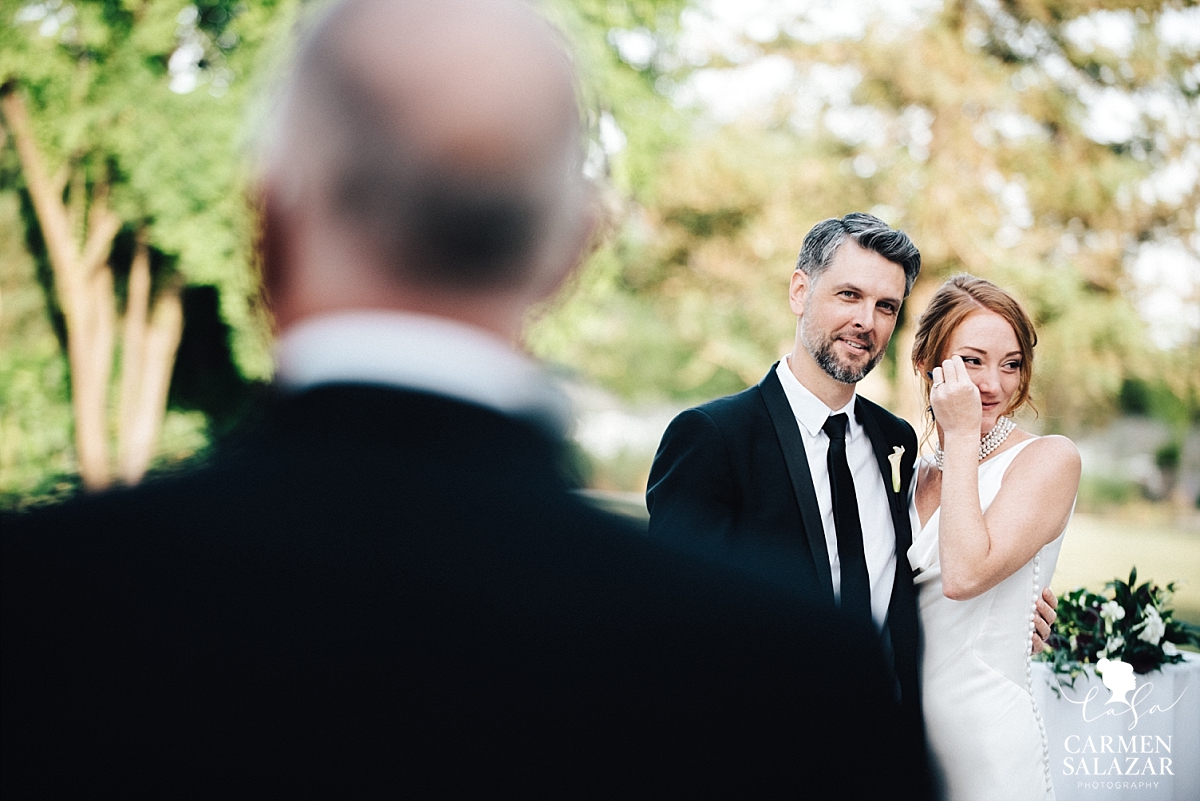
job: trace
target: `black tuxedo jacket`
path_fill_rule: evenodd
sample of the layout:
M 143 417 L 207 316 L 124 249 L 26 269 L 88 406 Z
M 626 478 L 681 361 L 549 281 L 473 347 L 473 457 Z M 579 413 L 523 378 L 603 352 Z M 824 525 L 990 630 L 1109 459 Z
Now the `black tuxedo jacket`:
M 776 364 L 757 386 L 680 413 L 666 430 L 651 470 L 647 494 L 651 536 L 670 541 L 692 540 L 700 549 L 711 549 L 725 543 L 760 549 L 773 555 L 772 576 L 778 581 L 795 583 L 832 607 L 834 595 L 825 536 L 803 442 L 795 417 L 776 373 Z M 884 532 L 864 530 L 863 537 L 894 537 L 897 559 L 887 626 L 903 706 L 919 720 L 918 650 L 919 636 L 916 600 L 907 555 L 912 535 L 907 503 L 917 448 L 916 436 L 909 424 L 859 395 L 854 412 L 870 438 L 890 500 L 893 529 Z M 894 491 L 890 457 L 895 446 L 903 446 L 899 491 Z
M 30 796 L 475 797 L 927 797 L 928 777 L 913 761 L 925 757 L 907 722 L 890 711 L 887 671 L 873 633 L 842 622 L 797 596 L 649 540 L 633 527 L 580 502 L 560 476 L 561 444 L 522 420 L 432 395 L 364 386 L 329 386 L 284 398 L 269 409 L 259 433 L 200 472 L 1 521 L 0 786 L 6 799 Z

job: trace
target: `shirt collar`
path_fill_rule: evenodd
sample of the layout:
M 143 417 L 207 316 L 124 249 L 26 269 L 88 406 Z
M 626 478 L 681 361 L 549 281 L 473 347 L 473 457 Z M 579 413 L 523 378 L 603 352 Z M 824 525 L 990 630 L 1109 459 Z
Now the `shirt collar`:
M 276 379 L 285 389 L 298 391 L 330 383 L 370 383 L 425 391 L 488 407 L 508 415 L 529 418 L 562 437 L 570 427 L 571 413 L 568 398 L 533 360 L 515 350 L 509 343 L 487 331 L 443 318 L 396 312 L 360 311 L 319 316 L 289 328 L 275 346 Z
M 799 424 L 813 437 L 821 433 L 826 420 L 833 414 L 847 413 L 848 421 L 846 436 L 849 441 L 857 435 L 860 427 L 854 413 L 854 407 L 857 397 L 856 391 L 844 406 L 836 411 L 831 409 L 796 378 L 788 364 L 788 357 L 784 356 L 780 361 L 776 371 L 793 412 Z

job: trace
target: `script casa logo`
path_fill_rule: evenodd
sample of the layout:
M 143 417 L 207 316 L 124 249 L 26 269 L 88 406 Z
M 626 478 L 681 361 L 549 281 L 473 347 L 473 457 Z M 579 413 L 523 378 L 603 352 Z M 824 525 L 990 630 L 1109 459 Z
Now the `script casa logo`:
M 1068 755 L 1064 760 L 1064 775 L 1114 776 L 1119 775 L 1127 776 L 1174 775 L 1171 756 L 1172 735 L 1162 736 L 1141 733 L 1128 736 L 1097 736 L 1072 734 L 1065 738 L 1064 748 Z M 1142 719 L 1156 713 L 1168 711 L 1177 704 L 1183 693 L 1168 705 L 1148 704 L 1153 688 L 1153 682 L 1143 682 L 1139 687 L 1131 665 L 1121 660 L 1100 659 L 1096 666 L 1111 696 L 1102 707 L 1096 699 L 1100 692 L 1099 687 L 1091 686 L 1083 700 L 1063 699 L 1080 706 L 1083 722 L 1090 723 L 1106 717 L 1129 717 L 1128 731 L 1134 730 Z

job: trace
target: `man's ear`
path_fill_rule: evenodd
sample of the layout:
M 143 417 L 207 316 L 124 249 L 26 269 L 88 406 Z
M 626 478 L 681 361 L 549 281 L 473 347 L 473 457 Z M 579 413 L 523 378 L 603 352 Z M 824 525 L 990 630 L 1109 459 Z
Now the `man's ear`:
M 268 184 L 257 187 L 254 201 L 257 207 L 258 225 L 256 248 L 264 299 L 274 318 L 278 324 L 278 306 L 284 300 L 287 290 L 286 281 L 289 256 L 286 225 L 277 194 Z
M 790 285 L 789 298 L 791 310 L 799 317 L 803 314 L 808 294 L 812 287 L 812 282 L 808 275 L 801 270 L 797 269 L 792 274 Z
M 543 303 L 552 299 L 590 256 L 597 250 L 602 241 L 600 230 L 601 213 L 594 199 L 584 207 L 572 231 L 564 236 L 562 244 L 552 249 L 547 262 L 535 277 L 534 303 Z

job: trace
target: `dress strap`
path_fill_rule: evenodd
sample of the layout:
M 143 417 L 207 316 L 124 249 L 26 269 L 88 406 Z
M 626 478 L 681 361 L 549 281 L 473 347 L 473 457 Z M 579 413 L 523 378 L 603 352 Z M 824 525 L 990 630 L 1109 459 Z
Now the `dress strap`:
M 1036 437 L 1020 443 L 993 458 L 981 463 L 978 468 L 978 481 L 981 507 L 985 513 L 997 495 L 1009 466 L 1024 448 L 1037 439 Z
M 989 470 L 995 469 L 992 465 L 1003 464 L 1006 469 L 1023 449 L 1030 444 L 1041 437 L 1033 437 L 1020 443 L 996 456 L 991 459 L 981 463 L 979 467 L 981 472 L 986 469 Z

